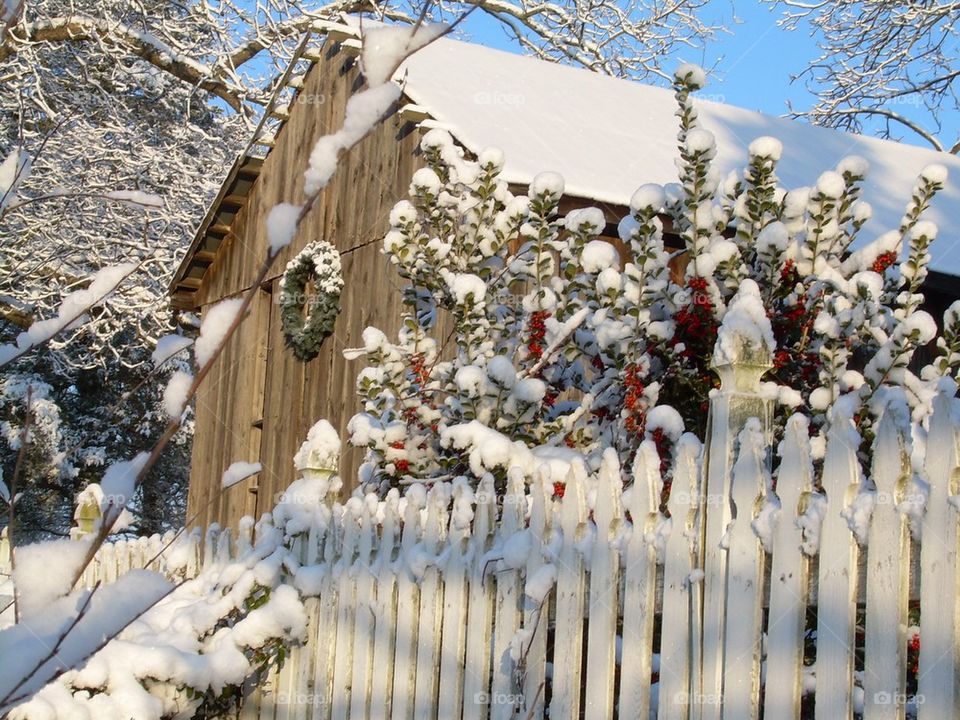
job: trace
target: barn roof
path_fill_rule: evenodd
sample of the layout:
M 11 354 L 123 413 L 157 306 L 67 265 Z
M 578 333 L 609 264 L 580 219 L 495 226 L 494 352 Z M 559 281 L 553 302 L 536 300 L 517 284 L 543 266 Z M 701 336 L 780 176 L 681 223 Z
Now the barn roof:
M 593 201 L 625 205 L 640 184 L 677 182 L 675 102 L 671 90 L 615 78 L 455 40 L 444 38 L 414 54 L 400 70 L 407 98 L 430 124 L 444 127 L 469 150 L 477 152 L 487 147 L 499 147 L 506 155 L 503 177 L 511 183 L 527 184 L 538 171 L 553 170 L 565 177 L 567 195 Z M 745 166 L 748 144 L 764 134 L 780 139 L 785 147 L 777 171 L 783 186 L 790 188 L 813 184 L 822 171 L 832 168 L 843 156 L 860 155 L 871 164 L 863 195 L 873 208 L 873 216 L 861 233 L 859 243 L 868 242 L 886 230 L 897 229 L 918 172 L 929 163 L 942 163 L 951 174 L 947 186 L 936 198 L 926 218 L 938 223 L 941 237 L 932 245 L 931 270 L 943 275 L 960 277 L 960 157 L 920 147 L 812 126 L 803 122 L 770 116 L 694 96 L 702 125 L 717 136 L 717 167 L 724 172 Z M 182 280 L 198 273 L 191 259 L 225 203 L 238 203 L 227 186 L 236 179 L 231 176 L 198 232 L 198 238 L 173 281 L 171 292 L 183 291 Z M 272 107 L 266 114 L 278 127 L 262 129 L 237 164 L 237 170 L 254 157 L 250 148 L 269 148 L 286 112 Z M 354 27 L 336 26 L 333 37 L 342 41 L 357 32 Z M 304 50 L 295 58 L 301 65 L 315 56 Z

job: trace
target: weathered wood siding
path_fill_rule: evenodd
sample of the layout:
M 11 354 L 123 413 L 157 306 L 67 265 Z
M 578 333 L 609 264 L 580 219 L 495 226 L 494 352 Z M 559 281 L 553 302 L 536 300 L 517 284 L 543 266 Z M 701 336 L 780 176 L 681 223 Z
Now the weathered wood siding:
M 196 427 L 188 508 L 191 524 L 214 522 L 232 526 L 245 514 L 259 515 L 272 509 L 278 494 L 295 479 L 292 458 L 313 422 L 326 417 L 346 439 L 346 423 L 360 407 L 355 394 L 355 378 L 365 361 L 345 361 L 342 350 L 360 345 L 363 328 L 373 325 L 395 338 L 400 318 L 399 294 L 400 278 L 380 251 L 391 207 L 407 195 L 411 176 L 421 164 L 418 148 L 422 132 L 394 115 L 343 158 L 336 175 L 302 225 L 294 243 L 276 259 L 251 316 L 215 366 L 196 403 Z M 265 215 L 277 202 L 303 202 L 303 174 L 316 138 L 340 128 L 347 98 L 363 85 L 354 54 L 333 44 L 310 72 L 279 138 L 196 292 L 196 303 L 202 311 L 213 303 L 250 289 L 266 253 Z M 323 237 L 340 249 L 345 286 L 341 299 L 342 312 L 319 356 L 309 363 L 299 362 L 285 345 L 276 302 L 279 281 L 287 264 L 307 243 Z M 219 487 L 223 471 L 235 460 L 260 461 L 264 472 L 223 493 Z M 341 469 L 346 491 L 353 488 L 363 451 L 345 447 Z M 603 203 L 609 238 L 625 254 L 613 228 L 628 209 Z M 561 213 L 593 203 L 568 197 L 560 207 Z M 442 312 L 434 336 L 442 343 L 450 324 Z
M 399 324 L 398 276 L 380 251 L 392 205 L 407 194 L 410 178 L 420 163 L 417 151 L 421 132 L 395 117 L 388 120 L 344 158 L 336 176 L 301 227 L 294 243 L 276 260 L 250 317 L 222 356 L 198 396 L 188 515 L 199 513 L 194 525 L 214 521 L 233 526 L 243 514 L 260 514 L 272 508 L 275 496 L 294 480 L 292 457 L 312 424 L 324 416 L 346 437 L 346 422 L 359 409 L 353 383 L 364 361 L 345 361 L 342 350 L 359 345 L 362 329 L 371 324 L 394 336 Z M 340 127 L 348 95 L 362 85 L 354 56 L 333 46 L 311 70 L 286 125 L 196 295 L 201 312 L 212 303 L 249 289 L 266 252 L 264 216 L 276 202 L 302 202 L 303 174 L 315 139 Z M 319 356 L 307 364 L 296 359 L 284 343 L 275 291 L 288 261 L 310 242 L 323 237 L 341 250 L 345 286 L 341 299 L 342 312 Z M 265 468 L 260 476 L 220 493 L 221 473 L 235 460 L 260 461 Z M 363 451 L 346 449 L 341 468 L 346 487 L 352 487 Z
M 269 296 L 262 294 L 255 298 L 249 314 L 214 365 L 206 380 L 199 388 L 194 404 L 196 420 L 192 454 L 192 472 L 188 503 L 188 523 L 230 522 L 257 511 L 256 496 L 251 489 L 256 487 L 256 478 L 247 479 L 225 492 L 220 492 L 222 473 L 235 461 L 259 462 L 261 458 L 261 432 L 258 426 L 262 415 L 266 361 L 266 333 L 271 311 Z

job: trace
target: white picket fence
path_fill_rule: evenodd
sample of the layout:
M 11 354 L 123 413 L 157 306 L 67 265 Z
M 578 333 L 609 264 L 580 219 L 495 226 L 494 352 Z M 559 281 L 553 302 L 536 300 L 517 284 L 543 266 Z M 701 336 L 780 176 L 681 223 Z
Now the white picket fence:
M 297 549 L 314 593 L 306 600 L 310 638 L 246 701 L 241 717 L 275 720 L 457 718 L 468 720 L 622 718 L 673 720 L 800 719 L 805 677 L 815 677 L 815 720 L 874 719 L 905 717 L 910 588 L 920 600 L 921 640 L 915 707 L 921 720 L 960 718 L 960 638 L 957 625 L 958 510 L 953 500 L 960 477 L 960 414 L 947 391 L 935 398 L 921 474 L 929 486 L 918 549 L 900 505 L 912 493 L 908 430 L 888 412 L 877 429 L 871 468 L 861 468 L 847 422 L 831 427 L 819 479 L 826 496 L 817 552 L 804 553 L 818 536 L 797 525 L 812 501 L 815 479 L 806 423 L 795 417 L 774 454 L 756 418 L 767 419 L 770 405 L 756 392 L 759 373 L 745 385 L 731 374 L 712 400 L 710 437 L 703 453 L 694 440 L 679 443 L 673 465 L 668 524 L 659 513 L 659 461 L 644 450 L 635 466 L 633 490 L 624 494 L 615 460 L 608 456 L 595 475 L 571 471 L 561 501 L 548 488 L 512 475 L 505 496 L 497 500 L 490 477 L 481 483 L 469 523 L 443 492 L 431 491 L 424 509 L 407 502 L 403 518 L 395 501 L 380 505 L 380 518 L 365 504 L 340 505 L 327 532 L 300 538 Z M 163 537 L 108 545 L 86 580 L 108 579 L 153 557 Z M 250 545 L 214 531 L 197 545 L 187 573 Z M 850 504 L 863 493 L 864 471 L 876 484 L 865 544 L 858 543 L 847 522 Z M 772 496 L 770 466 L 775 470 L 781 512 L 764 549 L 759 514 L 764 499 Z M 805 618 L 816 604 L 815 666 L 804 669 Z M 856 671 L 855 656 L 862 653 L 865 669 Z M 866 620 L 858 632 L 858 601 Z

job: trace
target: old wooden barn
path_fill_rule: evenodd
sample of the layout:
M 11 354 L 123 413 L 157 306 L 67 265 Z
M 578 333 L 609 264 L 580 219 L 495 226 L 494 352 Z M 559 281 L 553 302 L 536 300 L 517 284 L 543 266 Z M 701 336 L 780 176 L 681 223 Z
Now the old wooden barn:
M 403 68 L 404 97 L 394 114 L 344 159 L 336 176 L 304 222 L 293 245 L 279 255 L 243 323 L 198 393 L 188 514 L 197 525 L 212 521 L 233 525 L 242 515 L 258 515 L 272 508 L 277 495 L 294 479 L 293 456 L 313 422 L 325 416 L 344 434 L 348 420 L 358 410 L 353 383 L 364 360 L 345 360 L 343 350 L 360 344 L 360 334 L 368 325 L 395 331 L 399 318 L 394 289 L 400 280 L 379 251 L 392 205 L 406 196 L 412 174 L 420 165 L 418 146 L 424 130 L 443 126 L 471 154 L 495 145 L 507 154 L 503 175 L 520 193 L 539 170 L 555 170 L 566 178 L 566 208 L 598 206 L 609 221 L 604 235 L 614 242 L 633 190 L 644 182 L 675 183 L 676 124 L 672 92 L 444 38 L 414 56 Z M 363 84 L 358 64 L 359 34 L 352 26 L 334 26 L 304 40 L 251 142 L 232 167 L 169 287 L 174 307 L 203 314 L 213 303 L 251 288 L 266 250 L 265 215 L 277 202 L 302 202 L 303 173 L 315 139 L 338 128 L 347 99 Z M 703 125 L 717 136 L 719 166 L 726 171 L 744 165 L 747 145 L 755 137 L 768 134 L 783 140 L 785 151 L 778 172 L 785 187 L 808 185 L 845 155 L 862 155 L 872 167 L 864 190 L 875 211 L 867 231 L 896 228 L 915 175 L 928 163 L 939 162 L 960 178 L 960 158 L 902 144 L 840 133 L 704 100 L 696 102 Z M 316 238 L 324 238 L 340 249 L 345 285 L 335 329 L 314 361 L 301 362 L 285 343 L 279 318 L 278 287 L 287 262 Z M 939 316 L 949 297 L 956 297 L 960 263 L 956 234 L 941 233 L 927 286 L 931 310 Z M 237 460 L 262 463 L 264 471 L 223 493 L 220 488 L 222 472 Z M 955 183 L 942 192 L 930 216 L 935 221 L 960 216 L 960 191 Z M 362 456 L 360 450 L 346 450 L 340 470 L 349 489 Z

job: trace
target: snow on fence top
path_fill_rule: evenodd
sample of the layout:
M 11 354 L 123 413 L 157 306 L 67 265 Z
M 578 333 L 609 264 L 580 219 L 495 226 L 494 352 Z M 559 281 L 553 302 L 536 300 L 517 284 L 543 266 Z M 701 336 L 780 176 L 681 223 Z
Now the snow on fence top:
M 215 697 L 250 671 L 247 652 L 276 642 L 289 649 L 286 659 L 245 701 L 242 717 L 335 718 L 600 718 L 688 719 L 691 706 L 704 709 L 703 720 L 769 718 L 808 718 L 813 699 L 823 718 L 905 718 L 929 720 L 958 717 L 956 607 L 958 508 L 952 489 L 960 430 L 956 385 L 945 379 L 935 399 L 925 443 L 890 404 L 880 421 L 869 463 L 860 466 L 849 420 L 834 417 L 822 469 L 815 468 L 807 417 L 794 415 L 773 460 L 776 486 L 765 458 L 769 449 L 758 419 L 739 420 L 739 451 L 732 452 L 734 426 L 716 425 L 710 444 L 723 452 L 710 454 L 691 434 L 683 436 L 666 468 L 649 444 L 642 445 L 632 471 L 634 485 L 623 489 L 616 454 L 610 450 L 596 469 L 575 460 L 561 484 L 544 472 L 528 484 L 521 473 L 510 473 L 502 496 L 487 474 L 475 488 L 461 481 L 339 502 L 305 484 L 288 487 L 283 508 L 262 517 L 254 535 L 251 517 L 234 533 L 215 526 L 201 532 L 105 544 L 85 574 L 84 585 L 114 581 L 132 568 L 148 566 L 176 578 L 192 578 L 83 669 L 42 692 L 14 716 L 23 720 L 51 717 L 50 702 L 62 718 L 119 706 L 139 720 L 190 715 L 210 687 Z M 269 601 L 238 622 L 227 621 L 250 593 Z M 904 508 L 913 496 L 921 495 L 926 512 L 911 518 Z M 714 399 L 743 404 L 743 394 L 721 389 Z M 662 514 L 660 486 L 667 478 L 673 485 Z M 331 436 L 321 425 L 306 447 Z M 910 480 L 911 454 L 923 487 Z M 856 669 L 855 645 L 866 669 Z
M 399 73 L 405 73 L 405 94 L 425 108 L 472 152 L 495 146 L 504 152 L 506 161 L 501 178 L 526 185 L 541 171 L 552 170 L 566 178 L 566 194 L 628 206 L 632 194 L 642 183 L 677 183 L 675 102 L 670 89 L 650 86 L 452 40 L 442 38 L 409 58 Z M 862 156 L 871 165 L 862 193 L 875 211 L 854 249 L 899 224 L 904 204 L 921 169 L 934 162 L 946 166 L 951 178 L 935 200 L 927 217 L 941 228 L 940 239 L 932 249 L 931 270 L 960 276 L 960 158 L 920 147 L 840 132 L 710 101 L 709 88 L 693 99 L 703 127 L 716 135 L 716 169 L 724 173 L 746 166 L 749 143 L 760 136 L 772 136 L 783 142 L 783 157 L 776 170 L 785 188 L 813 185 L 823 170 L 850 155 Z

